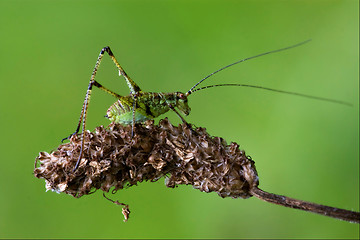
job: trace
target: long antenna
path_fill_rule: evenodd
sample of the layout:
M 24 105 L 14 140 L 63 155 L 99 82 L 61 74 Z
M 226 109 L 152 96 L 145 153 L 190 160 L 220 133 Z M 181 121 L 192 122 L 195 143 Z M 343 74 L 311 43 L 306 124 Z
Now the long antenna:
M 229 86 L 247 87 L 261 89 L 277 92 L 287 94 L 295 95 L 312 99 L 320 100 L 335 103 L 349 106 L 353 106 L 350 103 L 338 100 L 327 98 L 319 97 L 305 94 L 287 91 L 275 89 L 253 85 L 243 84 L 217 84 L 215 85 L 211 85 L 198 88 L 191 91 L 191 93 L 201 90 L 214 87 Z
M 201 80 L 192 87 L 186 94 L 187 96 L 191 94 L 196 87 L 205 80 L 215 74 L 227 68 L 242 62 L 255 58 L 269 54 L 282 51 L 289 49 L 294 48 L 298 46 L 302 45 L 312 40 L 310 39 L 307 40 L 294 45 L 279 49 L 263 53 L 250 57 L 243 59 L 228 65 L 221 68 L 210 74 Z

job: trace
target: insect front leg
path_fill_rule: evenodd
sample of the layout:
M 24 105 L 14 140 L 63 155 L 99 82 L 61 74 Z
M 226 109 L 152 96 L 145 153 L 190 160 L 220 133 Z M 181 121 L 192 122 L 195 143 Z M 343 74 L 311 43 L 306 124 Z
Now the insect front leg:
M 170 109 L 175 112 L 182 121 L 184 123 L 188 125 L 189 126 L 190 126 L 187 122 L 175 108 L 176 103 L 174 102 L 173 98 L 174 98 L 173 94 L 171 94 L 167 96 L 167 95 L 163 93 L 159 93 L 159 95 L 160 95 L 162 99 L 164 99 L 166 103 L 169 108 Z M 170 99 L 169 96 L 172 96 Z
M 187 122 L 181 115 L 173 106 L 172 104 L 169 104 L 169 108 L 177 114 L 182 121 L 183 123 L 188 124 Z
M 190 130 L 194 132 L 190 123 L 187 122 L 175 108 L 170 104 L 169 106 L 171 110 L 175 112 L 177 114 L 184 124 L 186 124 L 186 125 Z

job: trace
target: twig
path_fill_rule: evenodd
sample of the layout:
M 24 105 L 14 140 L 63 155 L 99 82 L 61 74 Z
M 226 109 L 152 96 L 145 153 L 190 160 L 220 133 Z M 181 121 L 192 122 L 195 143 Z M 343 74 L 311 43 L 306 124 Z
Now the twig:
M 279 195 L 272 193 L 266 192 L 262 190 L 257 187 L 253 187 L 250 191 L 252 195 L 264 201 L 276 204 L 287 207 L 292 208 L 298 209 L 311 212 L 338 219 L 354 223 L 360 223 L 360 213 L 348 210 L 322 205 L 305 201 L 292 198 L 285 196 Z

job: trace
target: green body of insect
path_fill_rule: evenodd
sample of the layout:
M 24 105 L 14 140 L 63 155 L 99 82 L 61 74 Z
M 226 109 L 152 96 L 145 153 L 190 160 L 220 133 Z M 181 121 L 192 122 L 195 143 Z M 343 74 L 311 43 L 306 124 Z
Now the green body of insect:
M 74 169 L 74 172 L 76 170 L 82 157 L 84 142 L 84 131 L 86 127 L 86 120 L 88 107 L 92 90 L 94 86 L 108 93 L 118 99 L 108 110 L 106 116 L 110 121 L 123 124 L 132 125 L 132 135 L 133 137 L 135 123 L 140 123 L 150 119 L 153 119 L 171 110 L 177 114 L 184 123 L 187 122 L 176 109 L 178 109 L 182 114 L 187 115 L 190 113 L 190 108 L 188 105 L 188 96 L 194 92 L 200 90 L 213 87 L 226 86 L 236 86 L 258 88 L 283 93 L 298 95 L 304 97 L 333 102 L 348 105 L 350 104 L 339 101 L 297 93 L 279 90 L 258 86 L 243 84 L 219 84 L 196 88 L 202 82 L 213 75 L 227 68 L 239 63 L 268 54 L 282 51 L 299 46 L 309 41 L 309 40 L 287 47 L 267 52 L 247 58 L 238 61 L 217 70 L 201 80 L 185 93 L 178 92 L 168 93 L 142 92 L 140 88 L 126 73 L 117 61 L 109 47 L 105 47 L 101 51 L 92 74 L 89 84 L 77 127 L 73 134 L 63 140 L 68 139 L 73 135 L 77 134 L 82 126 L 82 143 L 79 157 Z M 119 71 L 119 75 L 124 77 L 130 90 L 130 95 L 126 96 L 122 96 L 104 87 L 94 79 L 103 56 L 107 52 L 115 64 Z
M 172 93 L 165 93 L 143 92 L 138 92 L 135 100 L 133 96 L 129 95 L 129 96 L 122 97 L 111 106 L 107 111 L 106 117 L 112 122 L 124 124 L 129 124 L 143 122 L 150 119 L 153 119 L 171 110 L 171 107 L 176 108 L 183 114 L 187 116 L 190 112 L 190 108 L 188 104 L 187 96 L 183 93 L 178 92 Z M 134 100 L 136 105 L 134 107 Z

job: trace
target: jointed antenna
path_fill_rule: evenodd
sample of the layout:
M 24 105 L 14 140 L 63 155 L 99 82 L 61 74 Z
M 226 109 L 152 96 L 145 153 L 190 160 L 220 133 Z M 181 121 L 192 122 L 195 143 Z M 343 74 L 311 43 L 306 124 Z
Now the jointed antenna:
M 233 63 L 221 68 L 214 72 L 210 74 L 201 80 L 192 87 L 186 94 L 187 96 L 191 94 L 196 87 L 205 80 L 215 74 L 227 68 L 242 62 L 255 58 L 269 54 L 282 51 L 289 49 L 294 48 L 298 46 L 302 45 L 312 40 L 310 39 L 307 40 L 291 46 L 275 50 L 263 53 L 250 57 L 243 59 Z
M 310 39 L 308 40 L 307 40 L 291 46 L 275 50 L 263 53 L 250 57 L 243 59 L 223 67 L 210 74 L 201 80 L 192 87 L 186 94 L 186 96 L 188 96 L 194 92 L 205 89 L 213 87 L 227 86 L 231 86 L 248 87 L 262 89 L 276 92 L 288 94 L 295 95 L 312 99 L 319 100 L 336 103 L 349 106 L 352 106 L 352 104 L 342 101 L 333 99 L 314 96 L 305 94 L 287 91 L 274 89 L 270 88 L 253 85 L 245 84 L 218 84 L 197 88 L 196 87 L 205 80 L 215 74 L 227 68 L 242 62 L 255 58 L 269 54 L 282 51 L 296 47 L 304 44 L 312 40 Z
M 295 95 L 312 99 L 320 100 L 349 106 L 353 106 L 350 103 L 338 100 L 327 98 L 319 97 L 305 94 L 294 92 L 287 91 L 275 89 L 253 85 L 243 84 L 215 84 L 217 85 L 212 85 L 206 86 L 192 90 L 192 93 L 197 91 L 213 87 L 228 86 L 232 86 L 247 87 L 261 89 L 277 92 L 282 93 L 288 94 Z

